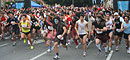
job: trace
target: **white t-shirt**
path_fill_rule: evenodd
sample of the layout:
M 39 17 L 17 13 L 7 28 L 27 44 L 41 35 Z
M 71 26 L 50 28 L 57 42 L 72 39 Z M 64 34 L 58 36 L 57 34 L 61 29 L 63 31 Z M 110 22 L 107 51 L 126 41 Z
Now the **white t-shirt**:
M 87 33 L 86 30 L 87 21 L 84 20 L 84 22 L 82 24 L 80 20 L 78 20 L 78 29 L 79 35 L 83 35 Z
M 113 29 L 112 28 L 113 23 L 111 17 L 109 21 L 108 22 L 107 20 L 105 24 L 107 28 L 109 26 L 111 27 L 107 29 L 109 30 Z

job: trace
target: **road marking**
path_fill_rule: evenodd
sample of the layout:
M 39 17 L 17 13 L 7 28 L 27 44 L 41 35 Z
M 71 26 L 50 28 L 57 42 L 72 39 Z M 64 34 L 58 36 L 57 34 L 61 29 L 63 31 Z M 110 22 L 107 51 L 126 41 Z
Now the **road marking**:
M 34 41 L 33 45 L 34 44 L 39 44 L 44 42 L 44 40 L 37 40 L 39 41 Z
M 90 41 L 88 45 L 87 46 L 87 50 L 88 48 L 88 47 L 95 41 Z
M 48 54 L 48 50 L 36 56 L 31 59 L 28 60 L 34 60 L 46 54 L 47 52 Z M 53 45 L 52 50 L 54 50 L 54 46 Z M 57 47 L 59 47 L 63 44 L 61 44 Z
M 106 60 L 110 60 L 112 56 L 113 52 L 113 50 L 111 50 L 111 51 L 106 59 Z
M 48 54 L 48 50 L 36 56 L 31 59 L 28 60 L 34 60 L 46 54 L 47 52 Z M 87 45 L 90 46 L 90 44 L 94 42 L 94 41 L 91 42 Z M 57 47 L 59 47 L 63 44 L 61 44 Z M 53 51 L 54 47 L 53 45 L 52 49 Z M 67 44 L 67 46 L 68 46 L 68 45 Z
M 1 45 L 0 46 L 1 47 L 8 45 L 10 43 L 6 43 Z
M 47 53 L 47 51 L 44 52 L 31 59 L 29 60 L 34 60 L 38 58 Z
M 34 60 L 46 54 L 47 52 L 48 54 L 48 50 L 36 56 L 29 60 Z M 54 45 L 52 48 L 53 51 L 54 47 Z

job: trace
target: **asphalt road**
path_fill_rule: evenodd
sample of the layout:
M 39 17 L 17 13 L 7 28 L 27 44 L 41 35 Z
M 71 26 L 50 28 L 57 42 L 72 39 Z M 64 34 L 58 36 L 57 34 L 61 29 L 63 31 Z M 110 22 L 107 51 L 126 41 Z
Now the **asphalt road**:
M 35 49 L 34 50 L 30 50 L 30 46 L 28 44 L 24 44 L 23 41 L 17 40 L 17 44 L 16 46 L 12 46 L 12 42 L 11 39 L 6 39 L 8 40 L 0 40 L 0 60 L 53 60 L 53 56 L 55 55 L 54 49 L 51 53 L 47 53 L 48 47 L 46 47 L 45 43 L 43 43 L 35 44 L 34 47 Z M 90 43 L 88 50 L 87 48 L 87 56 L 85 57 L 82 56 L 83 48 L 81 44 L 78 49 L 75 49 L 75 44 L 72 44 L 68 46 L 68 50 L 64 49 L 61 45 L 59 48 L 60 59 L 58 60 L 130 60 L 130 54 L 127 54 L 126 51 L 125 46 L 125 42 L 126 41 L 122 40 L 122 45 L 121 43 L 119 52 L 115 52 L 115 45 L 113 45 L 113 49 L 109 55 L 108 57 L 105 57 L 104 49 L 102 46 L 102 50 L 103 50 L 101 55 L 98 55 L 98 51 L 95 45 L 95 43 L 94 41 L 91 45 Z

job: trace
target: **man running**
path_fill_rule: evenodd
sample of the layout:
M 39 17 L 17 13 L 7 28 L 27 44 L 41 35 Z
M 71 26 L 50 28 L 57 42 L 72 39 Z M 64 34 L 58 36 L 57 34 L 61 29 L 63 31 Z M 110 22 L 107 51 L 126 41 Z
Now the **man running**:
M 87 27 L 87 23 L 84 19 L 84 14 L 83 16 L 81 13 L 80 18 L 76 23 L 75 28 L 79 38 L 83 45 L 83 51 L 84 49 L 83 54 L 84 58 L 86 55 L 86 44 L 87 40 L 86 42 L 87 36 L 87 31 L 86 33 Z M 78 25 L 78 29 L 77 27 Z
M 13 46 L 17 45 L 16 44 L 15 34 L 18 35 L 19 33 L 19 28 L 18 23 L 19 23 L 18 19 L 15 18 L 13 13 L 10 13 L 10 17 L 9 18 L 10 22 L 9 22 L 12 26 L 12 34 Z
M 60 58 L 59 55 L 58 48 L 58 44 L 62 43 L 63 47 L 67 49 L 66 43 L 67 31 L 66 27 L 64 23 L 60 21 L 60 18 L 56 16 L 54 19 L 54 23 L 58 26 L 53 28 L 56 28 L 56 32 L 57 31 L 54 45 L 56 54 L 54 57 L 54 59 L 59 59 Z
M 107 58 L 108 52 L 107 40 L 109 39 L 109 38 L 108 34 L 104 33 L 107 31 L 107 27 L 105 25 L 106 21 L 105 23 L 105 19 L 104 21 L 101 15 L 98 15 L 95 22 L 92 24 L 95 26 L 96 36 L 96 45 L 99 51 L 99 54 L 101 54 L 102 50 L 100 45 L 102 44 L 100 43 L 103 43 L 105 51 L 105 55 Z
M 115 41 L 116 47 L 116 51 L 119 51 L 119 44 L 120 44 L 122 39 L 122 35 L 123 33 L 121 31 L 121 26 L 124 22 L 124 19 L 120 17 L 118 13 L 116 11 L 114 14 L 115 17 L 114 22 L 114 26 L 115 32 L 114 30 L 115 34 L 114 32 L 115 36 Z M 118 41 L 119 38 L 119 43 Z M 123 28 L 123 27 L 122 26 L 122 28 Z
M 128 16 L 125 16 L 124 19 L 125 21 L 122 26 L 123 26 L 125 27 L 120 30 L 123 31 L 124 31 L 124 38 L 126 41 L 126 45 L 127 53 L 129 53 L 130 55 L 130 21 Z
M 34 15 L 34 16 L 31 17 L 32 25 L 31 24 L 32 28 L 33 40 L 36 41 L 36 29 L 38 33 L 38 30 L 40 30 L 40 22 L 38 18 Z
M 33 44 L 32 46 L 31 33 L 30 29 L 31 29 L 30 21 L 29 21 L 25 18 L 28 16 L 24 15 L 23 14 L 22 19 L 20 22 L 19 26 L 21 33 L 22 31 L 21 35 L 21 39 L 28 39 L 30 41 L 31 47 L 30 49 L 32 49 L 30 50 L 34 49 Z
M 113 31 L 113 25 L 114 21 L 110 18 L 110 14 L 108 12 L 106 15 L 105 21 L 106 19 L 106 23 L 105 24 L 107 28 L 107 32 L 106 32 L 109 36 L 110 37 L 109 42 L 109 52 L 112 48 L 112 43 Z

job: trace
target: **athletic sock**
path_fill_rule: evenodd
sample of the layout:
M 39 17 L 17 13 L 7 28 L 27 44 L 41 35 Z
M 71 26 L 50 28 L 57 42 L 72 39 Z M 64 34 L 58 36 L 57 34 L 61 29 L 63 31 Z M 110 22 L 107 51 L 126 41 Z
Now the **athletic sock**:
M 98 44 L 96 45 L 99 50 L 101 50 L 100 44 Z
M 106 52 L 108 52 L 108 46 L 104 47 L 105 51 Z
M 76 39 L 75 41 L 74 41 L 76 45 L 79 45 Z

